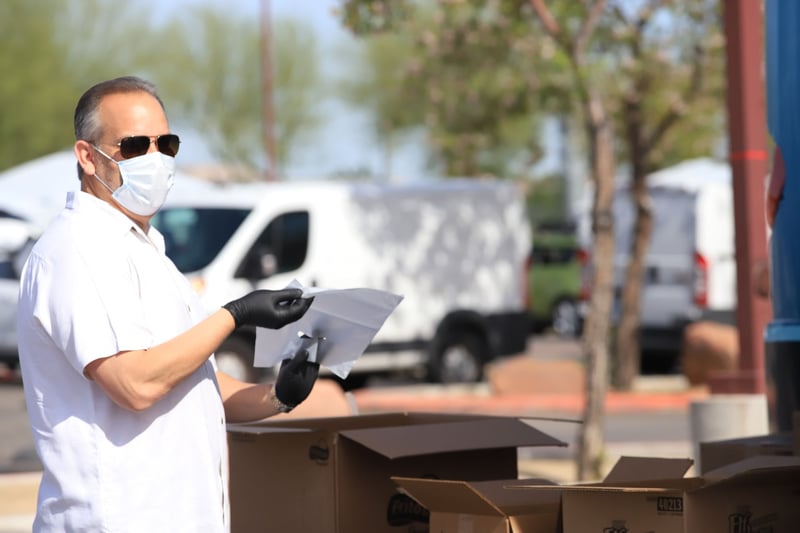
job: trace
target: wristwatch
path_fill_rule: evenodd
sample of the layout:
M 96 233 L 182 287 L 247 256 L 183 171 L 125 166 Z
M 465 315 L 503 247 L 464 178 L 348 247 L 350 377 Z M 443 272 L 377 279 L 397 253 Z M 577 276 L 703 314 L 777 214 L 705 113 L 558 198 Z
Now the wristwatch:
M 275 408 L 278 413 L 287 413 L 291 411 L 295 406 L 290 406 L 284 403 L 279 399 L 277 397 L 275 393 L 275 388 L 273 384 L 268 395 L 268 398 L 273 407 Z

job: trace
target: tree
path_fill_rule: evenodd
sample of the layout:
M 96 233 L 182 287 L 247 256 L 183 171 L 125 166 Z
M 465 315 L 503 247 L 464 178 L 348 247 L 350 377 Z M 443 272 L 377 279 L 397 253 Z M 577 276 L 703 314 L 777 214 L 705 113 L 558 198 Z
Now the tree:
M 643 261 L 649 241 L 652 215 L 645 179 L 651 171 L 689 156 L 707 154 L 721 135 L 722 52 L 717 1 L 705 0 L 584 1 L 585 14 L 577 19 L 562 11 L 559 19 L 543 0 L 530 0 L 544 27 L 568 57 L 574 74 L 577 99 L 586 121 L 585 131 L 588 142 L 591 174 L 595 195 L 592 216 L 594 278 L 589 315 L 584 332 L 588 358 L 588 391 L 584 425 L 580 436 L 579 477 L 598 476 L 602 451 L 602 407 L 608 371 L 609 314 L 614 283 L 612 204 L 615 146 L 623 147 L 617 155 L 628 162 L 632 170 L 632 194 L 636 207 L 635 237 L 623 286 L 623 318 L 619 325 L 614 370 L 615 384 L 627 389 L 639 371 L 638 335 Z M 568 32 L 567 28 L 581 28 L 575 33 Z
M 473 0 L 429 3 L 416 10 L 410 2 L 392 2 L 377 0 L 348 0 L 343 3 L 342 19 L 355 33 L 369 39 L 386 39 L 387 31 L 413 36 L 412 57 L 393 68 L 401 73 L 403 79 L 383 101 L 404 102 L 391 108 L 409 111 L 404 120 L 413 117 L 426 128 L 432 165 L 448 176 L 526 176 L 541 154 L 536 109 L 539 98 L 536 89 L 539 82 L 538 70 L 532 67 L 541 55 L 537 37 L 518 23 L 521 3 Z M 361 92 L 387 88 L 387 84 L 369 82 L 362 87 Z M 387 127 L 407 127 L 414 121 L 402 122 L 390 116 Z
M 584 328 L 584 344 L 587 351 L 587 389 L 583 423 L 579 432 L 578 479 L 600 476 L 603 452 L 604 402 L 608 385 L 610 312 L 613 296 L 613 265 L 614 243 L 612 204 L 614 188 L 615 163 L 613 122 L 599 88 L 609 84 L 600 78 L 608 73 L 589 60 L 593 35 L 606 8 L 607 0 L 588 0 L 582 3 L 579 11 L 561 12 L 562 20 L 557 19 L 544 0 L 529 0 L 544 29 L 567 60 L 572 76 L 575 100 L 582 113 L 585 134 L 588 146 L 588 166 L 594 190 L 594 200 L 592 210 L 592 229 L 594 277 L 591 292 L 590 309 Z
M 622 289 L 622 311 L 617 333 L 614 385 L 621 389 L 629 389 L 640 370 L 640 349 L 638 339 L 644 261 L 651 237 L 653 221 L 652 204 L 645 178 L 653 171 L 687 158 L 710 154 L 714 143 L 723 135 L 724 91 L 723 50 L 724 40 L 721 34 L 720 7 L 716 0 L 690 0 L 672 1 L 652 0 L 639 3 L 638 9 L 620 2 L 611 7 L 615 37 L 612 52 L 621 68 L 616 89 L 610 92 L 608 99 L 617 109 L 619 136 L 631 169 L 631 195 L 636 214 L 630 252 Z
M 581 111 L 588 147 L 590 173 L 594 185 L 593 232 L 595 273 L 590 314 L 584 330 L 589 379 L 585 418 L 580 437 L 579 476 L 584 477 L 590 472 L 599 473 L 602 450 L 603 406 L 607 385 L 609 317 L 612 299 L 614 236 L 611 209 L 615 168 L 613 120 L 605 106 L 600 87 L 610 85 L 602 76 L 614 75 L 589 61 L 604 59 L 597 53 L 590 57 L 590 39 L 606 6 L 606 0 L 560 5 L 560 21 L 542 0 L 498 0 L 489 2 L 467 1 L 434 3 L 432 9 L 435 26 L 416 26 L 424 53 L 417 70 L 426 74 L 418 84 L 427 89 L 426 111 L 433 118 L 426 121 L 437 153 L 452 164 L 446 170 L 475 172 L 491 153 L 500 153 L 514 145 L 498 118 L 526 120 L 529 128 L 533 127 L 534 102 L 552 99 L 554 108 L 562 110 L 576 107 Z M 369 33 L 399 28 L 408 18 L 409 4 L 364 0 L 345 0 L 343 20 L 351 27 Z M 530 25 L 538 19 L 548 38 L 542 41 L 541 32 Z M 540 67 L 553 77 L 536 77 Z M 547 72 L 548 65 L 567 68 Z M 405 31 L 414 31 L 406 22 Z

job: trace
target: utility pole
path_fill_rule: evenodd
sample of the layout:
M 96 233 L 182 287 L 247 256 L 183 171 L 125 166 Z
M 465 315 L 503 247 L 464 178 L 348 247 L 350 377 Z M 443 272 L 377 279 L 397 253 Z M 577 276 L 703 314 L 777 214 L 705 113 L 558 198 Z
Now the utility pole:
M 737 306 L 736 321 L 739 333 L 740 356 L 738 371 L 713 376 L 710 382 L 711 391 L 715 393 L 733 393 L 760 394 L 766 391 L 764 343 L 763 336 L 772 313 L 767 299 L 757 297 L 754 288 L 754 266 L 767 258 L 766 229 L 764 210 L 764 181 L 768 168 L 766 102 L 765 95 L 763 31 L 764 20 L 761 3 L 753 0 L 726 0 L 723 4 L 727 54 L 728 125 L 734 201 L 737 272 Z
M 733 371 L 713 373 L 709 379 L 711 398 L 691 402 L 689 413 L 692 439 L 695 447 L 695 465 L 702 471 L 700 448 L 702 442 L 761 435 L 769 432 L 769 409 L 766 392 L 766 375 L 764 334 L 771 315 L 770 303 L 764 298 L 758 298 L 755 291 L 754 268 L 758 261 L 766 261 L 767 251 L 764 206 L 764 181 L 768 164 L 765 78 L 762 74 L 764 51 L 762 39 L 763 15 L 760 2 L 755 0 L 726 0 L 722 2 L 724 13 L 724 30 L 726 38 L 727 108 L 729 143 L 729 160 L 732 173 L 737 284 L 736 322 L 739 338 L 739 358 L 737 368 Z
M 272 52 L 272 28 L 270 0 L 261 0 L 261 40 L 262 104 L 262 124 L 265 153 L 268 161 L 265 177 L 266 181 L 276 181 L 278 177 L 278 166 L 275 131 L 274 90 Z

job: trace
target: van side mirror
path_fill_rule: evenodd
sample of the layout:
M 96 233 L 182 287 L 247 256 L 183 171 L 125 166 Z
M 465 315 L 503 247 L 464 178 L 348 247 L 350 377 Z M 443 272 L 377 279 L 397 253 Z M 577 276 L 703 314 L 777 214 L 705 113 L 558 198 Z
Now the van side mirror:
M 241 277 L 252 280 L 258 280 L 267 278 L 275 274 L 278 270 L 278 261 L 276 256 L 271 250 L 263 248 L 253 248 L 246 257 L 237 274 L 237 277 Z

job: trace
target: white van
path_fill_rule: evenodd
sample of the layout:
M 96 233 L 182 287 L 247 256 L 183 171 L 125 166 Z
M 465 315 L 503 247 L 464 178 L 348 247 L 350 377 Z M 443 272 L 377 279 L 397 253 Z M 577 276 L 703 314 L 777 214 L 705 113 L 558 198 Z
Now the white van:
M 295 278 L 306 286 L 333 288 L 366 287 L 390 291 L 405 296 L 351 372 L 353 381 L 375 372 L 412 371 L 437 382 L 479 381 L 483 364 L 495 357 L 524 352 L 529 326 L 526 303 L 527 262 L 531 239 L 523 196 L 513 184 L 499 181 L 449 180 L 396 186 L 365 183 L 303 181 L 220 186 L 209 193 L 172 194 L 152 222 L 165 236 L 168 255 L 189 278 L 210 310 L 257 288 L 282 288 Z M 216 353 L 221 368 L 244 379 L 259 379 L 261 372 L 253 367 L 254 330 L 240 329 Z
M 643 349 L 677 351 L 682 341 L 682 331 L 687 324 L 702 319 L 730 322 L 734 319 L 737 289 L 732 185 L 730 166 L 726 163 L 702 158 L 687 161 L 651 174 L 648 178 L 648 188 L 653 204 L 653 230 L 645 263 L 641 297 L 640 342 Z M 633 236 L 635 213 L 628 187 L 617 188 L 613 203 L 615 231 L 615 319 L 619 319 L 621 289 L 625 278 Z M 584 219 L 583 242 L 588 243 L 588 219 Z M 590 282 L 590 273 L 583 277 Z M 589 294 L 588 287 L 581 294 Z

